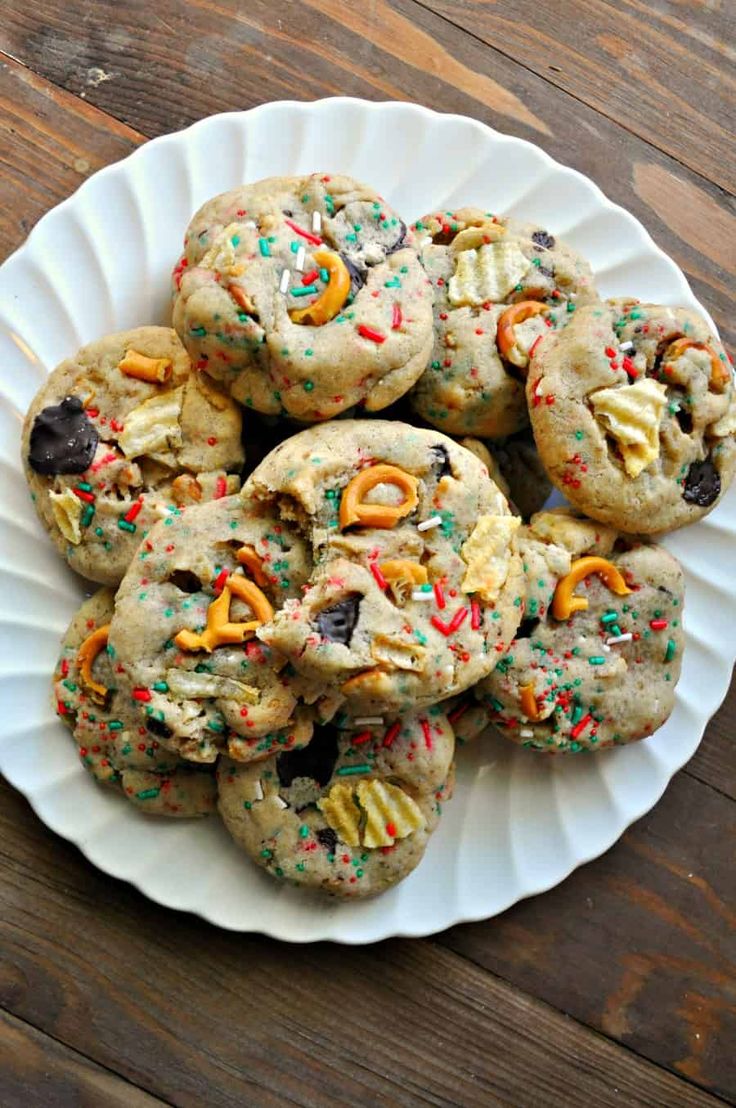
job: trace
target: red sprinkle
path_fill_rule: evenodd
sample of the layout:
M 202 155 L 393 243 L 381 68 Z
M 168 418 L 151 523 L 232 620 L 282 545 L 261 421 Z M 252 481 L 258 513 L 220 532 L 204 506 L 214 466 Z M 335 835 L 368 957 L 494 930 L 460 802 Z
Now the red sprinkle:
M 227 482 L 224 476 L 221 475 L 217 478 L 215 486 L 214 499 L 219 499 L 225 496 L 227 491 Z
M 539 335 L 535 340 L 532 345 L 529 349 L 528 354 L 529 360 L 531 360 L 543 336 Z
M 216 445 L 218 440 L 215 436 L 210 436 L 207 440 L 207 445 L 212 446 Z
M 616 351 L 612 347 L 608 346 L 605 349 L 605 355 L 610 359 L 616 358 Z
M 304 238 L 313 245 L 322 245 L 323 240 L 318 236 L 301 227 L 290 219 L 286 219 L 285 222 L 293 231 Z
M 388 835 L 395 839 L 397 832 L 396 825 L 392 822 L 388 822 L 385 826 L 386 831 Z
M 654 619 L 650 621 L 650 629 L 657 631 L 666 629 L 668 626 L 668 621 L 664 619 Z
M 140 499 L 135 502 L 123 517 L 126 522 L 133 522 L 143 508 L 143 503 Z
M 149 690 L 145 688 L 134 688 L 132 694 L 134 699 L 141 702 L 150 702 L 152 698 Z
M 446 637 L 448 637 L 452 632 L 450 625 L 445 624 L 439 617 L 433 615 L 430 621 L 432 625 Z
M 462 624 L 468 615 L 468 609 L 464 606 L 458 610 L 453 617 L 450 623 L 449 628 L 450 633 L 456 631 Z
M 318 269 L 315 269 L 304 275 L 301 282 L 304 287 L 311 284 L 318 279 L 320 274 Z
M 394 331 L 401 327 L 403 320 L 403 315 L 401 307 L 398 303 L 394 303 L 392 311 L 392 322 L 391 326 Z
M 94 502 L 95 498 L 93 494 L 78 488 L 74 488 L 73 491 L 76 496 L 80 499 L 87 502 Z
M 380 332 L 361 323 L 357 328 L 358 333 L 364 338 L 381 345 L 385 340 L 386 336 Z
M 372 739 L 372 731 L 367 730 L 353 737 L 351 741 L 352 745 L 360 745 L 366 743 Z
M 589 714 L 586 714 L 571 731 L 570 734 L 573 739 L 577 739 L 591 721 L 593 717 Z
M 401 729 L 401 723 L 397 721 L 389 728 L 384 737 L 382 746 L 389 749 L 397 737 Z
M 220 595 L 229 575 L 229 571 L 223 568 L 216 578 L 213 586 L 215 594 Z
M 371 572 L 379 587 L 384 590 L 388 587 L 388 583 L 376 562 L 370 562 L 370 568 Z
M 461 718 L 470 707 L 470 701 L 465 701 L 455 707 L 452 711 L 447 714 L 447 718 L 450 723 L 453 724 Z
M 471 628 L 474 630 L 479 630 L 481 625 L 481 611 L 480 606 L 477 601 L 471 601 Z
M 639 373 L 630 357 L 624 355 L 623 362 L 623 367 L 630 378 L 638 378 Z
M 439 583 L 435 583 L 433 587 L 435 597 L 438 608 L 441 610 L 445 609 L 446 603 L 442 588 Z
M 430 726 L 427 720 L 421 719 L 421 725 L 425 741 L 425 745 L 428 750 L 431 750 L 433 745 Z

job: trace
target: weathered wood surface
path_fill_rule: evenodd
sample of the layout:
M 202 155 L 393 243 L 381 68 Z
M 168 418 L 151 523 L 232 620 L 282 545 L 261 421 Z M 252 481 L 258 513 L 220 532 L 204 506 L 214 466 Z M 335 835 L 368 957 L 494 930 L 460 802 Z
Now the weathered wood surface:
M 72 848 L 47 831 L 13 789 L 0 785 L 1 927 L 0 1104 L 110 1104 L 264 1104 L 701 1105 L 736 1099 L 736 910 L 733 873 L 736 772 L 732 738 L 736 699 L 733 689 L 689 767 L 678 775 L 660 804 L 609 852 L 550 893 L 515 907 L 498 920 L 454 929 L 430 942 L 390 942 L 362 950 L 325 946 L 297 949 L 254 937 L 231 935 L 150 904 L 139 893 L 97 872 Z M 527 3 L 376 2 L 351 8 L 334 0 L 237 5 L 235 0 L 115 4 L 115 15 L 99 0 L 8 0 L 3 9 L 0 80 L 0 258 L 16 247 L 43 212 L 74 190 L 84 177 L 151 137 L 213 112 L 284 97 L 307 98 L 335 94 L 414 99 L 445 110 L 465 112 L 543 145 L 551 154 L 593 176 L 611 196 L 635 212 L 686 271 L 727 337 L 735 335 L 729 298 L 735 268 L 732 158 L 720 103 L 727 79 L 729 13 L 725 6 L 562 3 L 550 18 Z M 622 50 L 633 21 L 652 32 L 630 63 Z M 602 28 L 581 68 L 583 37 L 597 19 Z M 647 79 L 625 82 L 644 56 Z M 669 86 L 664 75 L 676 57 L 681 66 Z

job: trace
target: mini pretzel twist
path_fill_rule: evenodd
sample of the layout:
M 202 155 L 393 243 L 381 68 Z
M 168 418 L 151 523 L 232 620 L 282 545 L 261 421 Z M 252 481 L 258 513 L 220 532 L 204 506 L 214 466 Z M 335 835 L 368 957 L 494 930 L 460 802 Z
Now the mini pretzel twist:
M 527 367 L 529 362 L 529 355 L 517 343 L 515 331 L 515 326 L 534 316 L 548 312 L 550 308 L 545 304 L 530 299 L 513 304 L 504 311 L 499 318 L 497 326 L 497 344 L 500 354 L 505 360 L 522 369 Z
M 174 641 L 179 648 L 191 652 L 204 650 L 210 653 L 219 646 L 237 644 L 252 638 L 256 629 L 273 617 L 273 608 L 258 586 L 245 578 L 231 575 L 224 586 L 219 597 L 209 605 L 205 630 L 200 634 L 184 629 L 176 635 Z M 231 622 L 229 618 L 231 600 L 234 595 L 250 606 L 256 618 L 245 622 Z
M 389 528 L 395 527 L 399 520 L 412 512 L 418 504 L 417 479 L 396 466 L 385 464 L 376 464 L 362 470 L 354 476 L 343 491 L 339 513 L 339 522 L 341 531 L 354 524 L 364 527 Z M 379 484 L 391 484 L 403 491 L 404 499 L 399 505 L 386 505 L 365 503 L 363 498 Z
M 582 580 L 592 574 L 597 574 L 611 591 L 617 595 L 625 595 L 631 592 L 619 570 L 611 563 L 605 559 L 597 556 L 585 556 L 574 562 L 569 573 L 558 582 L 551 607 L 552 614 L 556 620 L 567 620 L 573 612 L 585 610 L 589 607 L 588 599 L 573 595 L 576 587 Z
M 124 359 L 119 362 L 118 367 L 123 374 L 149 383 L 160 384 L 167 382 L 170 378 L 172 373 L 172 361 L 168 358 L 151 358 L 131 348 L 127 350 Z
M 324 249 L 318 249 L 313 256 L 314 262 L 318 267 L 326 269 L 329 275 L 329 281 L 319 297 L 305 308 L 292 310 L 289 314 L 292 322 L 299 324 L 308 324 L 320 326 L 328 322 L 338 314 L 350 292 L 351 280 L 349 271 L 338 253 Z
M 709 356 L 711 364 L 710 383 L 716 392 L 723 392 L 731 380 L 731 373 L 728 366 L 724 364 L 710 345 L 682 337 L 672 342 L 667 349 L 663 361 L 667 363 L 677 361 L 688 348 L 705 351 Z
M 81 682 L 96 703 L 104 706 L 109 695 L 109 689 L 95 680 L 92 675 L 92 667 L 96 658 L 106 647 L 108 642 L 110 625 L 108 624 L 99 627 L 86 638 L 80 646 L 77 657 Z

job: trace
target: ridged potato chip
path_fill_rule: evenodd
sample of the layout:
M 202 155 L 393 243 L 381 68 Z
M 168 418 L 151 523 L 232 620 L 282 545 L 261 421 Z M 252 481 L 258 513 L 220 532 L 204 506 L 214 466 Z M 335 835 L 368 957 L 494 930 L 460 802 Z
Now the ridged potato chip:
M 127 458 L 134 458 L 145 454 L 154 458 L 162 453 L 179 448 L 182 444 L 182 436 L 180 424 L 184 390 L 183 387 L 151 397 L 130 412 L 125 419 L 124 430 L 119 434 L 118 445 Z
M 359 829 L 361 818 L 361 813 L 354 799 L 354 786 L 348 783 L 338 782 L 332 787 L 328 796 L 318 801 L 317 806 L 323 814 L 328 824 L 348 846 L 355 847 L 360 845 Z
M 480 517 L 472 533 L 461 549 L 460 554 L 468 567 L 461 587 L 465 593 L 478 593 L 484 600 L 491 601 L 495 600 L 508 575 L 512 549 L 511 542 L 522 521 L 516 516 L 507 516 L 485 515 Z
M 450 279 L 448 290 L 449 301 L 454 306 L 479 306 L 486 302 L 502 302 L 531 268 L 531 262 L 522 252 L 517 243 L 502 240 L 481 246 L 476 249 L 463 251 L 457 255 L 455 273 Z
M 65 488 L 62 493 L 50 492 L 49 497 L 55 520 L 59 529 L 68 542 L 77 545 L 81 542 L 81 531 L 80 522 L 82 511 L 82 505 L 80 501 L 70 488 Z
M 368 848 L 384 847 L 391 846 L 398 839 L 402 839 L 425 826 L 425 817 L 414 800 L 398 786 L 376 779 L 359 781 L 357 788 L 358 800 L 366 816 L 366 821 L 363 837 L 363 845 Z
M 645 467 L 658 458 L 660 449 L 659 426 L 667 401 L 666 386 L 649 378 L 643 378 L 634 383 L 617 388 L 605 388 L 592 393 L 589 398 L 596 418 L 619 445 L 627 475 L 635 479 Z
M 166 681 L 170 693 L 187 699 L 210 698 L 217 697 L 231 699 L 243 704 L 256 705 L 260 699 L 260 690 L 230 677 L 179 669 L 168 669 L 166 673 Z

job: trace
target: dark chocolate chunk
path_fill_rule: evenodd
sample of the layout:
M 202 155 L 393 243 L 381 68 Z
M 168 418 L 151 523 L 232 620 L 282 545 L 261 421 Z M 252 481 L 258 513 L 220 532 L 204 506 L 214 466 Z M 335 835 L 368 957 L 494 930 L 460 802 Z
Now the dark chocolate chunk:
M 337 733 L 332 728 L 324 727 L 315 730 L 314 736 L 307 746 L 280 754 L 276 760 L 276 770 L 281 786 L 285 788 L 290 786 L 296 778 L 306 778 L 314 780 L 322 787 L 326 786 L 332 776 L 338 756 L 338 742 Z
M 385 253 L 387 257 L 405 246 L 406 242 L 407 228 L 403 220 L 400 220 L 400 232 L 398 237 L 392 245 L 386 248 Z
M 721 491 L 721 478 L 713 462 L 709 459 L 692 463 L 687 474 L 682 496 L 687 502 L 703 507 L 709 506 L 716 501 Z
M 554 281 L 555 275 L 554 270 L 550 267 L 540 265 L 538 268 L 538 273 L 545 276 L 549 280 Z
M 285 216 L 289 218 L 293 218 L 293 211 L 288 209 L 283 209 L 282 212 Z
M 162 738 L 169 738 L 172 734 L 172 730 L 164 721 L 160 720 L 153 716 L 151 716 L 146 719 L 146 727 L 148 731 Z
M 693 421 L 691 413 L 684 408 L 680 407 L 675 413 L 675 417 L 681 430 L 687 435 L 691 434 L 693 429 Z
M 38 473 L 46 475 L 81 473 L 87 469 L 93 459 L 98 441 L 98 433 L 84 411 L 81 401 L 76 397 L 66 397 L 60 404 L 46 407 L 35 418 L 31 432 L 28 460 L 31 467 Z
M 338 838 L 337 833 L 331 828 L 327 827 L 318 829 L 315 834 L 317 839 L 330 855 L 335 853 L 337 846 Z
M 345 254 L 339 254 L 350 275 L 351 285 L 350 296 L 354 298 L 366 282 L 366 270 L 357 265 Z
M 363 598 L 361 594 L 351 594 L 335 605 L 324 609 L 317 614 L 317 624 L 320 634 L 328 640 L 345 645 L 349 645 L 359 617 L 360 604 Z
M 552 249 L 555 245 L 555 237 L 543 230 L 539 230 L 532 233 L 532 241 L 540 247 L 546 249 Z
M 172 572 L 169 576 L 167 580 L 174 585 L 177 589 L 190 594 L 200 591 L 202 587 L 202 583 L 199 577 L 191 571 L 180 569 Z
M 527 618 L 522 621 L 514 637 L 514 641 L 530 638 L 536 629 L 540 621 L 538 618 Z
M 437 478 L 439 479 L 447 475 L 452 477 L 452 471 L 448 449 L 442 444 L 435 444 L 430 447 L 430 452 L 433 457 L 433 467 L 436 473 Z

